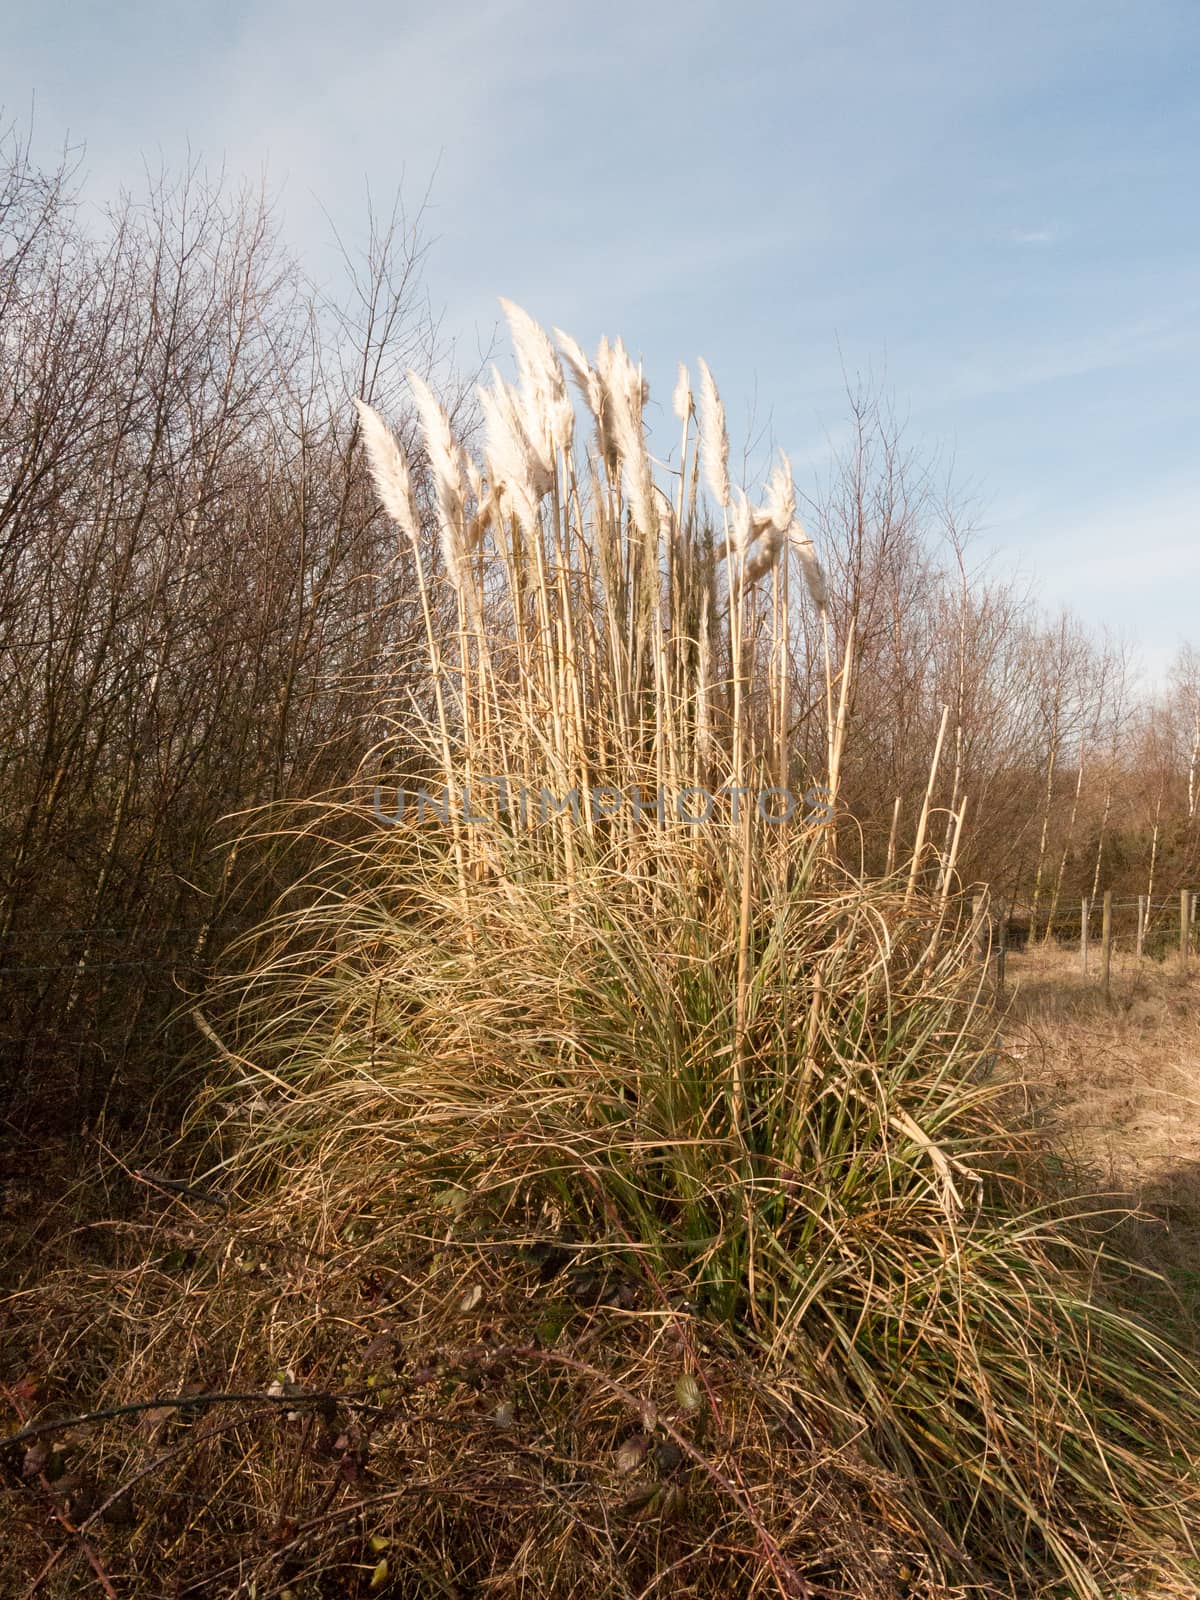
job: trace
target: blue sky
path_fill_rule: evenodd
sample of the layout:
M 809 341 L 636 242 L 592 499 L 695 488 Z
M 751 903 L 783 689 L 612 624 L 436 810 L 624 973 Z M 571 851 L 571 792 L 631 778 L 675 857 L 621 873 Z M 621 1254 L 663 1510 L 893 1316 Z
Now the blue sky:
M 845 418 L 844 374 L 883 377 L 914 447 L 952 461 L 989 548 L 1033 578 L 1046 602 L 1135 635 L 1153 677 L 1185 636 L 1200 641 L 1200 12 L 1198 0 L 943 0 L 756 3 L 503 0 L 434 6 L 391 0 L 105 3 L 1 0 L 0 102 L 9 117 L 29 114 L 43 149 L 70 133 L 87 143 L 86 168 L 97 196 L 190 149 L 236 173 L 266 171 L 290 237 L 317 273 L 333 271 L 325 211 L 352 239 L 362 228 L 366 187 L 385 200 L 401 180 L 412 203 L 433 177 L 429 290 L 466 352 L 491 342 L 499 293 L 590 344 L 607 331 L 644 356 L 655 393 L 666 403 L 677 359 L 704 355 L 718 375 L 736 430 L 754 418 L 814 473 Z

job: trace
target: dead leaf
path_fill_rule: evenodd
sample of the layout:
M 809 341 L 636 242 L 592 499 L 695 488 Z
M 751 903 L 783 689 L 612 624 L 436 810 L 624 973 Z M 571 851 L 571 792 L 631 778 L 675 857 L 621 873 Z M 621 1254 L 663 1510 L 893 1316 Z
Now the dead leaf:
M 625 1501 L 620 1509 L 635 1520 L 644 1521 L 653 1516 L 660 1506 L 664 1492 L 664 1486 L 659 1482 L 638 1490 Z
M 704 1397 L 700 1383 L 694 1375 L 685 1372 L 678 1380 L 675 1386 L 675 1398 L 681 1410 L 689 1414 L 697 1413 L 704 1405 Z
M 483 1287 L 475 1283 L 467 1290 L 460 1303 L 460 1312 L 465 1315 L 475 1310 L 483 1298 Z
M 675 1483 L 667 1486 L 662 1500 L 661 1511 L 664 1520 L 670 1520 L 682 1513 L 686 1505 L 686 1490 L 683 1484 Z

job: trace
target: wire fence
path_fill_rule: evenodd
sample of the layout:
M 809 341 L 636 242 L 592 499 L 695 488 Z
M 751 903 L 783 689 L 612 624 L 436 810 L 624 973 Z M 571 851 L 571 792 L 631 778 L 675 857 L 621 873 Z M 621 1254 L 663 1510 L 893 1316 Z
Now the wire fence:
M 1168 896 L 1102 894 L 1083 897 L 1071 907 L 1055 906 L 1040 916 L 1036 909 L 1007 911 L 987 918 L 982 915 L 982 901 L 975 900 L 976 920 L 980 928 L 980 953 L 985 963 L 994 962 L 997 988 L 1004 986 L 1008 954 L 1036 946 L 1051 946 L 1078 952 L 1082 973 L 1096 969 L 1108 990 L 1113 953 L 1129 954 L 1140 960 L 1177 960 L 1185 968 L 1200 949 L 1200 894 L 1186 886 Z

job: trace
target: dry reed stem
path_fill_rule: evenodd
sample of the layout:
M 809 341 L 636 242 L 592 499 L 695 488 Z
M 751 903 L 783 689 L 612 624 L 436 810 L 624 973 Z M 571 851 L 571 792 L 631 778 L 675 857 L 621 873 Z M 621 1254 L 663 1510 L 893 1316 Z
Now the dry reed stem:
M 905 899 L 906 906 L 911 903 L 920 866 L 929 814 L 950 710 L 949 706 L 944 706 L 930 767 L 930 771 L 920 815 L 907 884 Z

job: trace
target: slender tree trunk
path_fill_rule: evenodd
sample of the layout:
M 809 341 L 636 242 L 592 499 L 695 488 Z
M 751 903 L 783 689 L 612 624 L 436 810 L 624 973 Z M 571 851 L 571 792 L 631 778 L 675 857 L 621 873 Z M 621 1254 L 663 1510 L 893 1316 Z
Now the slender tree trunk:
M 1060 898 L 1067 864 L 1073 844 L 1074 833 L 1085 767 L 1084 754 L 1081 749 L 1077 773 L 1076 784 L 1069 818 L 1066 838 L 1055 881 L 1054 889 L 1048 914 L 1044 942 L 1049 939 Z

